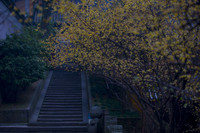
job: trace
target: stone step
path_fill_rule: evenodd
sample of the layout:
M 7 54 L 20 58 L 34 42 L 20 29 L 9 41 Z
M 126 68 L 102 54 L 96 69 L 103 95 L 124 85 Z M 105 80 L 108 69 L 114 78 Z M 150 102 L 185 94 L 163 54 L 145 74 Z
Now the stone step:
M 74 112 L 70 113 L 42 113 L 42 111 L 39 115 L 39 117 L 49 117 L 47 116 L 58 117 L 56 116 L 61 117 L 82 117 L 83 114 L 81 113 L 72 113 Z
M 119 131 L 119 132 L 123 131 L 123 126 L 121 125 L 111 125 L 107 126 L 108 131 L 112 132 L 115 131 Z
M 56 97 L 54 98 L 59 97 L 72 97 L 77 96 L 81 96 L 83 95 L 77 92 L 47 92 L 45 97 Z
M 78 133 L 83 132 L 87 132 L 87 127 L 85 126 L 2 126 L 0 127 L 0 131 L 1 133 L 5 133 L 10 132 L 10 133 L 21 132 L 19 133 L 27 132 L 25 133 L 29 132 L 33 132 L 36 133 L 40 132 L 41 133 L 48 132 L 52 133 L 53 132 L 64 132 L 71 133 L 76 132 Z
M 56 86 L 66 86 L 64 85 L 69 86 L 73 86 L 71 87 L 75 86 L 79 87 L 81 86 L 80 82 L 79 84 L 80 80 L 74 81 L 72 81 L 60 80 L 58 81 L 53 81 L 55 82 L 52 81 L 49 85 L 49 87 Z
M 57 78 L 55 79 L 54 77 L 51 81 L 51 83 L 57 84 L 61 83 L 61 84 L 65 83 L 69 83 L 69 85 L 74 84 L 80 84 L 81 79 L 79 78 L 73 78 L 72 76 L 70 80 L 69 78 L 71 77 L 61 77 L 63 78 L 59 77 L 61 78 Z
M 50 93 L 51 92 L 59 94 L 65 93 L 63 94 L 69 94 L 73 93 L 78 94 L 79 93 L 80 95 L 82 91 L 80 90 L 74 89 L 70 89 L 66 90 L 68 89 L 61 90 L 63 89 L 60 90 L 56 89 L 58 90 L 54 89 L 56 90 L 49 90 L 45 93 Z
M 82 79 L 78 76 L 76 76 L 70 75 L 72 76 L 68 76 L 64 75 L 66 76 L 52 76 L 52 80 L 50 81 L 54 82 L 58 81 L 58 83 L 61 79 L 62 80 L 66 82 L 68 82 L 72 81 L 72 82 L 76 81 L 80 81 Z
M 58 115 L 62 116 L 60 115 L 65 116 L 71 116 L 78 115 L 82 115 L 82 112 L 76 113 L 70 112 L 72 113 L 56 113 L 58 112 L 50 113 L 46 112 L 48 113 L 39 112 L 41 113 L 39 114 L 40 116 L 45 115 L 45 116 L 48 115 L 53 115 L 60 116 Z
M 53 88 L 48 89 L 48 91 L 46 92 L 51 91 L 80 91 L 82 90 L 78 87 L 62 87 L 64 88 L 60 87 L 62 88 L 57 87 Z
M 80 85 L 72 84 L 65 84 L 51 85 L 51 83 L 48 87 L 48 89 L 57 89 L 55 88 L 60 89 L 62 89 L 63 88 L 67 89 L 74 88 L 72 89 L 76 88 L 80 88 L 81 87 L 81 83 Z
M 80 106 L 72 106 L 58 107 L 59 106 L 55 107 L 44 107 L 44 105 L 41 109 L 42 111 L 47 110 L 54 110 L 52 109 L 57 110 L 67 110 L 65 111 L 70 110 L 72 111 L 77 110 L 81 110 L 82 112 L 82 107 Z
M 72 87 L 65 86 L 61 87 L 52 87 L 47 90 L 53 90 L 57 91 L 66 90 L 64 91 L 74 90 L 81 91 L 80 87 Z
M 80 115 L 39 115 L 38 119 L 46 119 L 44 120 L 51 119 L 60 119 L 64 120 L 67 119 L 71 119 L 75 120 L 76 119 L 81 119 L 81 121 L 83 116 L 79 114 Z
M 69 74 L 69 75 L 66 74 L 62 75 L 64 74 L 60 75 L 62 74 L 58 75 L 54 74 L 53 76 L 52 74 L 52 80 L 62 79 L 73 80 L 71 79 L 77 80 L 81 78 L 79 77 L 80 75 Z
M 76 100 L 45 100 L 44 99 L 43 104 L 60 104 L 58 103 L 63 104 L 74 104 L 72 103 L 77 104 L 82 104 L 82 101 L 80 100 L 74 101 Z
M 46 115 L 59 114 L 65 115 L 72 114 L 82 114 L 82 112 L 78 110 L 52 110 L 54 111 L 50 110 L 46 110 L 44 111 L 40 111 L 40 114 L 48 114 Z
M 58 75 L 56 75 L 55 72 L 53 76 L 52 74 L 52 80 L 63 79 L 72 80 L 72 79 L 76 80 L 80 79 L 80 75 L 71 74 L 67 75 L 68 74 L 60 75 L 62 74 Z
M 84 119 L 80 118 L 61 118 L 63 119 L 59 118 L 38 118 L 37 121 L 40 122 L 68 122 L 72 121 L 77 122 L 78 121 L 80 122 Z
M 58 90 L 60 89 L 49 90 L 45 93 L 53 92 L 51 93 L 59 93 L 57 94 L 62 93 L 66 93 L 64 94 L 68 93 L 66 94 L 77 93 L 81 93 L 82 92 L 81 89 L 63 89 L 65 88 L 62 89 Z
M 82 108 L 41 108 L 40 112 L 41 111 L 82 111 Z
M 77 87 L 77 88 L 81 86 L 80 82 L 79 84 L 78 85 L 75 81 L 74 83 L 72 82 L 68 83 L 62 83 L 52 84 L 50 83 L 48 87 L 49 88 L 56 88 L 54 87 L 58 88 L 62 87 L 60 88 L 65 87 Z M 79 82 L 81 81 L 77 81 Z
M 64 88 L 64 86 L 62 87 L 58 88 L 60 87 L 50 88 L 49 87 L 48 91 L 68 91 L 73 90 L 80 91 L 82 90 L 78 87 L 69 87 L 65 86 Z
M 55 108 L 43 108 L 45 107 L 41 108 L 41 111 L 49 111 L 47 110 L 52 111 L 82 111 L 82 108 L 80 107 L 74 108 L 70 107 L 58 108 L 59 107 Z
M 47 93 L 49 91 L 58 91 L 58 92 L 62 91 L 66 92 L 67 91 L 74 91 L 81 92 L 81 89 L 78 87 L 69 87 L 71 88 L 67 87 L 62 87 L 64 88 L 52 88 L 48 89 Z
M 57 97 L 49 96 L 51 97 L 45 97 L 44 101 L 48 100 L 46 101 L 50 100 L 54 101 L 58 100 L 56 101 L 70 101 L 79 100 L 79 102 L 82 98 L 83 97 L 77 96 L 70 97 L 72 96 L 68 97 L 70 96 L 63 97 L 65 96 L 61 97 L 63 96 Z
M 61 91 L 57 90 L 49 90 L 48 89 L 47 94 L 57 94 L 61 93 L 68 94 L 73 94 L 74 93 L 75 94 L 81 91 L 82 90 L 59 90 Z
M 75 74 L 73 73 L 69 74 L 61 73 L 63 74 L 58 74 L 54 73 L 53 77 L 52 75 L 53 79 L 64 78 L 70 77 L 74 79 L 76 79 L 80 78 L 80 75 L 82 74 Z M 69 78 L 69 80 L 70 80 L 70 79 Z
M 69 102 L 73 103 L 74 102 L 82 102 L 81 99 L 70 99 L 72 100 L 68 99 L 67 100 L 59 99 L 53 99 L 49 100 L 45 99 L 44 102 L 53 102 L 51 103 L 58 102 L 62 102 L 60 103 L 64 102 L 68 103 Z
M 67 106 L 70 105 L 82 105 L 82 103 L 80 102 L 69 102 L 71 101 L 67 102 L 59 102 L 61 101 L 57 102 L 45 102 L 47 101 L 43 102 L 43 105 L 57 105 L 55 106 L 60 105 L 64 105 L 62 106 L 67 105 Z
M 76 100 L 81 100 L 83 98 L 79 97 L 55 97 L 57 98 L 53 97 L 45 97 L 44 101 L 45 100 L 61 100 L 59 101 L 64 100 L 62 101 L 69 100 L 73 100 L 71 101 Z
M 108 115 L 104 117 L 106 125 L 117 125 L 117 117 L 109 116 Z
M 82 95 L 72 95 L 68 96 L 70 95 L 63 96 L 65 95 L 58 96 L 60 95 L 46 95 L 44 99 L 45 100 L 49 101 L 47 100 L 55 101 L 81 101 L 82 99 Z
M 76 95 L 80 96 L 81 96 L 81 95 L 80 91 L 75 92 L 73 93 L 69 93 L 70 91 L 69 92 L 63 91 L 64 92 L 58 91 L 53 93 L 48 91 L 46 94 L 46 96 L 78 96 Z
M 55 75 L 58 76 L 66 75 L 67 76 L 71 75 L 78 76 L 80 75 L 80 72 L 72 72 L 60 71 L 61 72 L 54 71 L 54 77 Z M 61 75 L 61 74 L 62 74 L 63 75 Z
M 58 99 L 66 100 L 70 100 L 68 99 L 75 100 L 80 100 L 83 99 L 79 96 L 66 96 L 68 97 L 64 96 L 66 97 L 62 96 L 64 97 L 60 96 L 47 96 L 49 95 L 45 96 L 45 100 L 60 100 Z
M 59 89 L 67 89 L 65 90 L 74 89 L 79 89 L 79 91 L 81 86 L 73 86 L 75 85 L 71 86 L 65 85 L 59 86 L 61 85 L 56 85 L 54 86 L 50 86 L 47 88 L 51 90 L 52 89 L 58 90 Z
M 75 92 L 47 92 L 46 94 L 47 98 L 48 96 L 57 97 L 64 97 L 68 96 L 69 97 L 78 96 L 82 96 L 82 94 Z
M 56 87 L 52 88 L 54 87 L 48 89 L 48 91 L 51 90 L 59 91 L 63 90 L 63 89 L 67 91 L 70 90 L 75 90 L 80 91 L 82 90 L 78 87 L 66 87 L 68 86 L 61 88 Z
M 50 85 L 55 84 L 57 85 L 62 84 L 66 84 L 70 86 L 73 85 L 81 85 L 80 81 L 82 81 L 80 79 L 76 80 L 77 79 L 72 80 L 66 79 L 56 79 L 58 80 L 53 79 L 55 80 L 51 80 Z
M 42 106 L 41 111 L 49 111 L 47 110 L 54 111 L 59 111 L 63 110 L 68 111 L 82 111 L 82 107 L 73 107 L 67 106 L 65 107 L 43 107 Z
M 46 92 L 47 95 L 51 95 L 49 94 L 54 95 L 81 95 L 81 93 L 82 95 L 81 90 L 64 90 L 66 91 L 60 90 L 50 90 Z
M 38 131 L 27 131 L 15 130 L 14 132 L 12 131 L 3 131 L 1 132 L 0 130 L 0 133 L 88 133 L 88 131 L 75 131 L 63 130 L 59 131 L 61 130 L 49 130 L 51 131 L 48 130 L 44 131 L 46 130 Z
M 52 75 L 53 79 L 56 79 L 64 77 L 64 78 L 68 77 L 77 78 L 81 78 L 79 76 L 82 74 L 78 73 L 55 73 L 54 71 L 53 77 Z
M 61 88 L 65 87 L 69 88 L 73 87 L 72 88 L 76 87 L 77 88 L 81 87 L 81 84 L 80 83 L 72 82 L 67 83 L 63 83 L 59 82 L 61 83 L 50 83 L 48 87 L 48 88 L 52 89 L 50 88 Z M 76 81 L 79 82 L 81 81 Z
M 82 117 L 82 114 L 65 114 L 67 115 L 59 114 L 49 114 L 51 115 L 47 114 L 39 114 L 39 117 L 59 117 L 57 118 L 61 117 L 65 118 L 66 116 L 66 118 L 71 117 Z
M 51 99 L 55 98 L 53 99 L 64 98 L 79 98 L 83 95 L 74 95 L 76 94 L 72 95 L 74 94 L 68 95 L 55 95 L 52 93 L 53 94 L 48 94 L 44 97 L 47 98 L 53 98 Z
M 59 71 L 61 72 L 54 71 L 54 77 L 56 75 L 57 76 L 61 76 L 64 75 L 69 76 L 70 75 L 75 76 L 79 76 L 80 74 L 80 72 L 71 72 L 61 71 L 63 72 Z M 62 74 L 63 75 L 61 75 L 61 74 Z
M 62 77 L 64 78 L 69 77 L 70 77 L 74 79 L 76 79 L 80 78 L 81 73 L 78 74 L 74 73 L 67 73 L 69 74 L 65 73 L 60 73 L 62 74 L 57 73 L 56 75 L 55 71 L 53 77 L 52 75 L 53 79 L 63 78 Z
M 58 98 L 62 98 L 69 97 L 67 98 L 71 97 L 74 98 L 78 97 L 81 98 L 83 96 L 80 94 L 76 94 L 66 95 L 62 95 L 50 93 L 46 93 L 48 94 L 44 97 L 47 98 L 45 97 Z
M 65 73 L 61 73 L 61 74 L 53 72 L 55 73 L 52 75 L 53 80 L 54 79 L 64 78 L 69 77 L 70 77 L 74 79 L 81 78 L 79 76 L 82 74 L 68 73 L 69 74 Z
M 27 125 L 32 126 L 86 126 L 89 124 L 82 122 L 75 122 L 72 121 L 68 122 L 47 122 L 43 123 L 45 122 L 40 122 L 30 123 Z

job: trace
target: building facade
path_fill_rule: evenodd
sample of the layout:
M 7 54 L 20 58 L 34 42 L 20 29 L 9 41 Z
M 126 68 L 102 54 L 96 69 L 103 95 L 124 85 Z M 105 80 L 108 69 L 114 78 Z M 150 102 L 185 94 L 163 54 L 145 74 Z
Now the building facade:
M 1 0 L 0 1 L 0 40 L 5 39 L 7 35 L 9 35 L 19 30 L 23 27 L 22 25 L 14 15 L 16 14 L 12 14 L 12 13 L 9 9 L 9 3 L 6 4 L 5 1 Z

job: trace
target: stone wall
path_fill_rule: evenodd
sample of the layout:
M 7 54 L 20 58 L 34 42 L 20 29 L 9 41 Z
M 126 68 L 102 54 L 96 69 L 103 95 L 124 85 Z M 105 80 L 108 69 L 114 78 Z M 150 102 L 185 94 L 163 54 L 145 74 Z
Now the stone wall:
M 32 97 L 30 97 L 30 102 L 27 107 L 23 107 L 23 104 L 21 108 L 20 106 L 20 109 L 16 109 L 11 106 L 15 106 L 14 105 L 10 105 L 8 109 L 6 108 L 0 109 L 0 124 L 3 123 L 29 123 L 30 120 L 35 108 L 41 94 L 41 92 L 43 88 L 46 81 L 46 79 L 41 79 L 43 80 L 40 80 L 36 82 L 34 83 L 36 83 L 34 92 Z M 49 73 L 45 74 L 46 75 Z M 27 100 L 29 100 L 28 98 Z
M 28 123 L 29 114 L 29 110 L 25 109 L 26 110 L 21 109 L 23 110 L 0 110 L 0 123 Z

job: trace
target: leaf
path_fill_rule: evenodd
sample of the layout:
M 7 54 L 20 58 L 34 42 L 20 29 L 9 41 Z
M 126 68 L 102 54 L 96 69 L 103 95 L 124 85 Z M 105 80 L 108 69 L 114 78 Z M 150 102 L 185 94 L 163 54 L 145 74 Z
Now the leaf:
M 186 107 L 188 106 L 186 102 L 183 107 L 186 108 L 188 108 Z

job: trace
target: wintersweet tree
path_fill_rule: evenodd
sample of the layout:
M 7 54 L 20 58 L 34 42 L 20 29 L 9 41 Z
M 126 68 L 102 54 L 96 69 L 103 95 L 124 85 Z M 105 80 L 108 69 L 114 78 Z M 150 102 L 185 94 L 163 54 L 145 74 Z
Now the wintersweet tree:
M 83 0 L 77 4 L 64 0 L 54 1 L 54 10 L 58 12 L 64 16 L 65 23 L 61 23 L 58 29 L 57 35 L 50 37 L 48 43 L 53 53 L 53 57 L 51 60 L 52 65 L 58 66 L 65 64 L 67 70 L 73 68 L 80 70 L 85 70 L 92 73 L 102 75 L 107 79 L 120 85 L 131 101 L 135 101 L 134 105 L 138 107 L 142 111 L 143 123 L 143 132 L 156 133 L 176 133 L 186 131 L 190 132 L 199 130 L 196 126 L 198 119 L 199 108 L 200 76 L 199 78 L 200 70 L 199 58 L 200 50 L 199 39 L 200 35 L 199 12 L 200 5 L 198 0 L 173 0 L 169 1 L 163 0 L 112 0 L 108 1 L 98 0 Z M 195 118 L 192 123 L 188 122 L 190 118 Z

